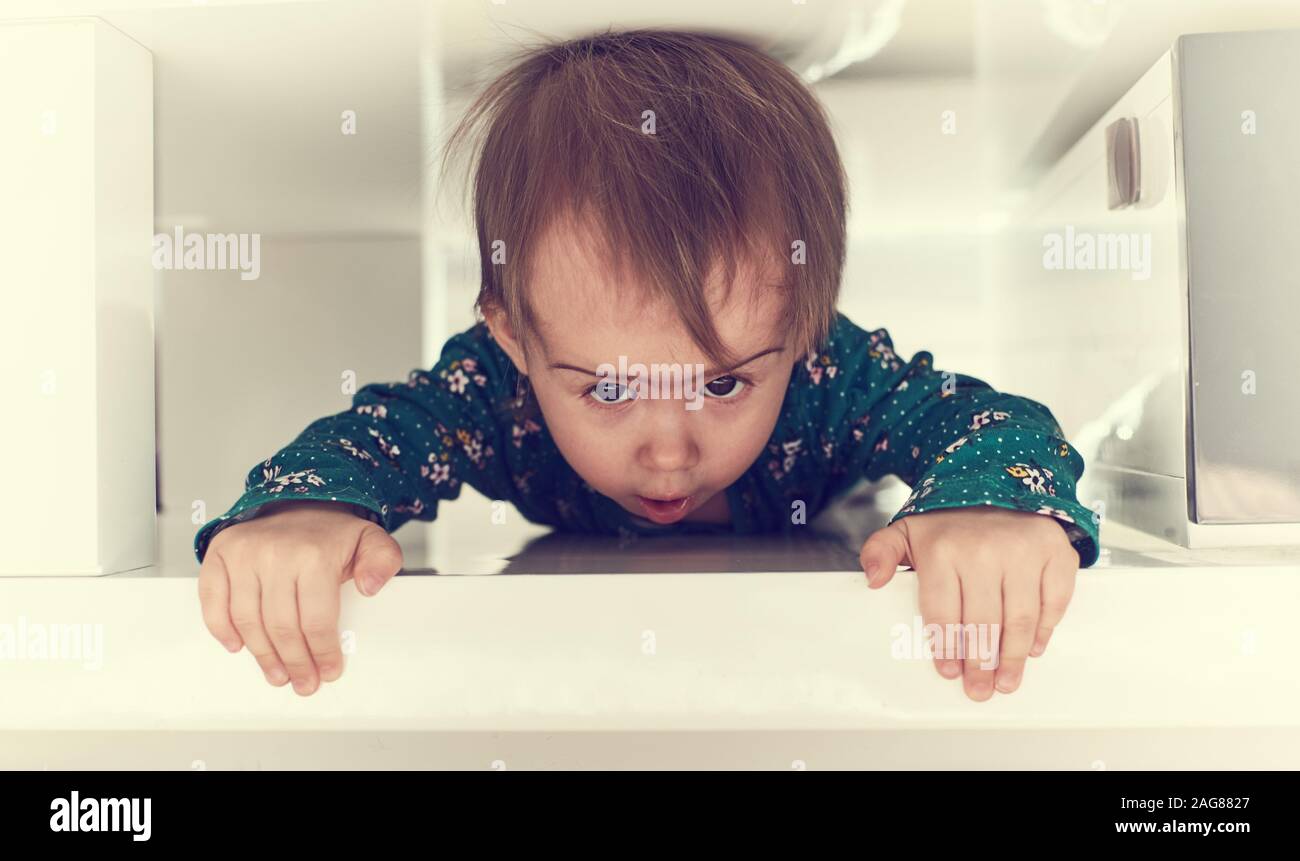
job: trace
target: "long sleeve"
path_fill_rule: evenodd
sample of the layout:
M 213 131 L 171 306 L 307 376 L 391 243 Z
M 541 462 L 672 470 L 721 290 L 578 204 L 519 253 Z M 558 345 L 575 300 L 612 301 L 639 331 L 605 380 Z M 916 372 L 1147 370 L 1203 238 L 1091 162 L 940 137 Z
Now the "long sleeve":
M 313 421 L 297 438 L 248 472 L 242 495 L 226 513 L 205 523 L 194 537 L 195 555 L 201 562 L 212 537 L 224 527 L 257 515 L 265 504 L 286 500 L 328 500 L 349 504 L 391 532 L 411 519 L 434 520 L 440 500 L 456 498 L 465 482 L 492 498 L 511 498 L 513 486 L 503 453 L 509 420 L 500 418 L 501 403 L 509 401 L 513 370 L 482 324 L 449 339 L 433 369 L 412 371 L 405 383 L 367 384 L 354 395 L 351 409 Z
M 1098 518 L 1075 498 L 1075 487 L 1084 470 L 1083 458 L 1068 442 L 1049 408 L 1036 401 L 997 391 L 981 380 L 959 373 L 935 370 L 931 353 L 922 350 L 905 363 L 896 353 L 886 329 L 865 332 L 841 317 L 824 350 L 810 356 L 800 373 L 800 385 L 819 392 L 813 396 L 823 419 L 820 443 L 812 453 L 841 488 L 861 478 L 876 480 L 894 474 L 911 486 L 912 493 L 890 522 L 925 511 L 987 505 L 1051 516 L 1064 528 L 1084 568 L 1097 561 L 1099 542 Z

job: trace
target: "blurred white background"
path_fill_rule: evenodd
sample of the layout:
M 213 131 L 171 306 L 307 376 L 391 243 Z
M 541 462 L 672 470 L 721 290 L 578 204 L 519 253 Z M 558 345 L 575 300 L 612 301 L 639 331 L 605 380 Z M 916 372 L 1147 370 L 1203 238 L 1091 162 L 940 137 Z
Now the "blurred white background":
M 161 566 L 192 561 L 192 502 L 203 499 L 209 517 L 224 511 L 240 493 L 243 476 L 319 416 L 348 407 L 340 378 L 349 369 L 363 383 L 396 380 L 432 363 L 446 336 L 470 324 L 478 272 L 469 220 L 430 184 L 443 134 L 498 61 L 522 43 L 632 25 L 701 28 L 750 37 L 806 75 L 830 111 L 851 182 L 850 248 L 841 308 L 861 325 L 888 327 L 901 354 L 931 350 L 938 364 L 998 383 L 1007 327 L 995 319 L 1008 286 L 991 277 L 992 241 L 1028 188 L 1183 32 L 1300 27 L 1300 4 L 1283 0 L 740 0 L 629 0 L 616 4 L 578 0 L 326 0 L 99 0 L 2 0 L 0 18 L 96 15 L 146 46 L 155 56 L 156 230 L 263 234 L 261 279 L 246 282 L 230 271 L 162 271 L 156 278 Z M 397 532 L 411 565 L 439 558 L 429 526 L 414 523 Z M 438 531 L 485 516 L 478 501 L 445 507 Z M 340 114 L 357 114 L 357 135 L 340 134 Z M 1057 410 L 1068 434 L 1076 420 Z

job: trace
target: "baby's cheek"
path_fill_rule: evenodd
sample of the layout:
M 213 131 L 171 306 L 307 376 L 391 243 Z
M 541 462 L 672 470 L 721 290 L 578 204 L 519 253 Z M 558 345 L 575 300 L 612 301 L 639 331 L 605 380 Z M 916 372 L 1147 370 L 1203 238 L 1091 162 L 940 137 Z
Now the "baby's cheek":
M 629 434 L 620 431 L 618 427 L 595 421 L 589 416 L 567 414 L 569 410 L 562 410 L 553 420 L 547 415 L 547 427 L 561 453 L 573 468 L 590 483 L 599 487 L 626 470 L 630 441 Z
M 626 414 L 606 416 L 576 399 L 544 400 L 539 392 L 539 401 L 549 433 L 564 459 L 575 472 L 600 493 L 617 498 L 629 492 L 629 481 L 637 463 L 638 436 L 636 423 Z
M 778 399 L 775 403 L 763 402 L 756 404 L 754 409 L 746 411 L 741 415 L 713 422 L 707 435 L 706 456 L 710 464 L 710 472 L 728 484 L 745 472 L 763 452 L 774 431 L 782 402 Z

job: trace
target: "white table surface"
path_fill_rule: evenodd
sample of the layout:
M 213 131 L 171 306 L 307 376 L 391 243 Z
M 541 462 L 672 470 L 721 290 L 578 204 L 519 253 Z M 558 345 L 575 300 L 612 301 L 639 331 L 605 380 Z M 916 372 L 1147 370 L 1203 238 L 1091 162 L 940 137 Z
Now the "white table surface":
M 1080 573 L 1071 608 L 1043 658 L 1031 659 L 1020 691 L 977 704 L 928 662 L 892 657 L 893 626 L 916 623 L 915 573 L 904 570 L 883 591 L 871 592 L 849 554 L 822 541 L 726 544 L 674 553 L 644 546 L 612 548 L 625 570 L 675 573 L 400 575 L 375 599 L 344 588 L 340 626 L 355 645 L 343 677 L 307 698 L 267 685 L 247 651 L 230 656 L 208 634 L 200 621 L 194 566 L 98 578 L 11 578 L 0 581 L 0 623 L 99 624 L 104 634 L 101 666 L 50 660 L 0 660 L 0 768 L 638 767 L 733 768 L 1230 768 L 1300 767 L 1300 669 L 1290 649 L 1300 597 L 1300 548 L 1188 551 L 1116 526 L 1106 526 L 1103 562 Z M 600 548 L 575 556 L 573 544 L 561 539 L 496 565 L 499 570 L 599 570 Z M 748 571 L 801 566 L 815 570 Z

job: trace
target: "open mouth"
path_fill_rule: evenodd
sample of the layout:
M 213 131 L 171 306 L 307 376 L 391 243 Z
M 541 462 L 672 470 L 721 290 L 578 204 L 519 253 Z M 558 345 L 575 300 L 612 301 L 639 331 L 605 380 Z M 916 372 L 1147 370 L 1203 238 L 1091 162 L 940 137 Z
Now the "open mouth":
M 691 497 L 687 496 L 665 500 L 639 496 L 637 498 L 647 519 L 657 523 L 664 524 L 676 522 L 686 513 Z

